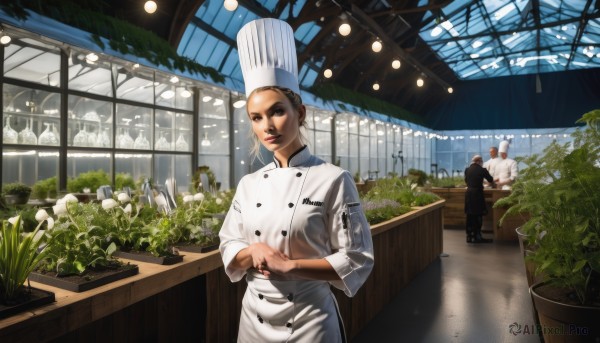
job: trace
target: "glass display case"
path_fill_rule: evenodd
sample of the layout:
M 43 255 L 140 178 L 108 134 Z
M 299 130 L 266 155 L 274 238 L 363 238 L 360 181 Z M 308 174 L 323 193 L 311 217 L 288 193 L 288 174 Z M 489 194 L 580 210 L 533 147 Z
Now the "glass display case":
M 192 88 L 190 84 L 181 81 L 178 77 L 159 74 L 157 74 L 155 78 L 155 104 L 161 106 L 185 110 L 193 110 L 192 93 Z
M 111 102 L 98 100 L 72 95 L 69 98 L 68 123 L 68 146 L 80 147 L 113 148 L 113 107 Z
M 152 117 L 153 109 L 125 104 L 117 104 L 116 109 L 116 125 L 115 148 L 121 149 L 150 150 L 153 146 L 153 119 Z
M 60 94 L 58 93 L 12 85 L 8 84 L 4 84 L 3 95 L 3 102 L 4 106 L 2 119 L 3 127 L 3 144 L 58 146 L 60 145 Z
M 162 151 L 171 151 L 190 152 L 191 150 L 192 135 L 193 119 L 192 115 L 170 111 L 160 110 L 155 110 L 155 138 L 154 149 Z
M 36 181 L 46 179 L 58 175 L 59 155 L 58 150 L 26 150 L 20 149 L 4 148 L 2 154 L 2 183 L 21 182 L 32 186 Z
M 154 94 L 155 93 L 154 86 L 159 84 L 154 79 L 154 74 L 147 70 L 141 68 L 136 64 L 130 65 L 113 63 L 113 69 L 116 79 L 116 97 L 119 99 L 129 100 L 149 104 L 153 104 L 155 99 Z

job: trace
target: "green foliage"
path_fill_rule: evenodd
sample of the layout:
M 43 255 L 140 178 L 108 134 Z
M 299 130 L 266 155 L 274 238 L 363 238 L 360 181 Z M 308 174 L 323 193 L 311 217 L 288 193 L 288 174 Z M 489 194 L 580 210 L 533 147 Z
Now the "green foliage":
M 6 220 L 2 220 L 2 227 L 0 237 L 0 303 L 9 303 L 15 299 L 23 290 L 23 286 L 29 274 L 34 270 L 37 265 L 48 253 L 48 247 L 52 246 L 52 241 L 47 241 L 46 247 L 39 252 L 39 248 L 46 240 L 45 235 L 40 234 L 41 222 L 32 232 L 28 233 L 23 232 L 21 217 L 17 216 L 12 225 Z
M 33 189 L 29 186 L 23 183 L 19 182 L 14 182 L 12 183 L 7 183 L 3 185 L 2 186 L 2 193 L 5 195 L 10 195 L 29 196 L 32 190 Z
M 115 189 L 117 190 L 121 190 L 125 187 L 129 187 L 132 191 L 136 189 L 136 183 L 130 173 L 116 173 L 115 178 Z
M 600 123 L 600 109 L 584 114 L 579 122 L 586 122 L 586 127 L 573 133 L 573 144 L 567 143 L 562 145 L 554 142 L 544 149 L 542 154 L 529 157 L 523 161 L 526 165 L 513 185 L 511 194 L 495 203 L 494 207 L 509 206 L 505 217 L 525 213 L 529 215 L 529 219 L 520 230 L 528 236 L 537 249 L 528 257 L 537 265 L 537 272 L 541 273 L 551 282 L 557 286 L 571 290 L 582 305 L 600 304 L 600 192 L 600 133 L 598 124 Z
M 424 186 L 426 181 L 427 181 L 428 176 L 427 175 L 424 171 L 412 168 L 408 170 L 408 178 L 412 181 L 410 182 L 415 183 L 419 186 Z
M 363 207 L 368 222 L 372 225 L 380 223 L 398 216 L 402 215 L 411 211 L 411 208 L 408 206 L 402 205 L 392 200 L 386 199 L 374 199 L 365 201 Z
M 58 191 L 58 186 L 57 177 L 56 176 L 45 179 L 39 180 L 35 183 L 32 188 L 32 198 L 43 200 L 47 198 L 56 198 Z
M 111 217 L 98 204 L 89 203 L 65 202 L 66 214 L 59 215 L 55 222 L 54 228 L 48 233 L 55 242 L 51 247 L 47 247 L 48 255 L 41 266 L 42 270 L 55 272 L 59 275 L 82 274 L 89 268 L 106 268 L 119 263 L 112 255 L 117 249 L 116 244 L 109 239 L 112 235 L 110 223 Z
M 448 188 L 461 187 L 465 187 L 466 185 L 463 176 L 453 176 L 455 177 L 437 178 L 429 178 L 429 181 L 432 187 L 441 187 Z
M 43 15 L 91 33 L 90 39 L 104 51 L 106 47 L 101 37 L 108 39 L 111 48 L 124 54 L 131 54 L 145 59 L 154 64 L 164 66 L 170 70 L 187 71 L 194 74 L 198 73 L 209 77 L 216 82 L 223 82 L 225 78 L 214 69 L 201 65 L 191 59 L 178 55 L 175 49 L 164 40 L 153 33 L 127 22 L 127 18 L 117 19 L 102 13 L 111 10 L 104 1 L 96 1 L 48 0 L 44 1 L 34 0 L 15 0 L 7 4 L 1 4 L 0 8 L 4 10 L 10 15 L 21 20 L 28 18 L 28 13 L 22 9 L 26 8 Z
M 99 170 L 80 173 L 77 177 L 73 178 L 69 178 L 67 181 L 67 190 L 72 193 L 82 193 L 84 188 L 89 188 L 91 192 L 95 192 L 100 186 L 105 185 L 110 185 L 111 183 L 109 176 L 104 170 L 99 169 Z
M 409 212 L 412 206 L 423 206 L 434 202 L 440 199 L 436 194 L 418 191 L 416 183 L 412 182 L 410 178 L 383 178 L 377 180 L 374 187 L 369 190 L 362 198 L 364 205 L 365 213 L 370 224 L 375 224 Z

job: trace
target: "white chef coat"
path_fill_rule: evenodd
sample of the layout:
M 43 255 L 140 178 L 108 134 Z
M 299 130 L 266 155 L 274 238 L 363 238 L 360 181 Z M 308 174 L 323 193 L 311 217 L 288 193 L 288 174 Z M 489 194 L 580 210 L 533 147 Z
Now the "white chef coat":
M 517 162 L 515 160 L 508 158 L 504 159 L 500 158 L 496 164 L 495 169 L 494 179 L 498 179 L 500 183 L 505 183 L 509 181 L 512 182 L 517 178 L 518 174 Z
M 484 161 L 483 167 L 487 169 L 491 176 L 494 177 L 495 173 L 495 168 L 498 161 L 502 159 L 499 157 L 494 157 L 496 158 L 491 158 L 485 162 Z
M 353 296 L 366 280 L 373 266 L 373 249 L 370 228 L 366 220 L 353 179 L 347 171 L 326 162 L 311 154 L 308 147 L 304 147 L 289 158 L 288 168 L 281 168 L 276 160 L 255 173 L 244 176 L 237 187 L 235 196 L 220 232 L 220 249 L 226 273 L 234 283 L 246 275 L 248 287 L 244 296 L 238 336 L 238 342 L 341 342 L 340 322 L 337 306 L 329 284 L 343 291 L 349 296 Z M 273 275 L 267 278 L 252 268 L 247 271 L 232 268 L 231 263 L 238 252 L 256 242 L 262 242 L 281 251 L 292 259 L 314 259 L 325 258 L 333 267 L 341 279 L 333 281 L 306 280 L 287 276 Z

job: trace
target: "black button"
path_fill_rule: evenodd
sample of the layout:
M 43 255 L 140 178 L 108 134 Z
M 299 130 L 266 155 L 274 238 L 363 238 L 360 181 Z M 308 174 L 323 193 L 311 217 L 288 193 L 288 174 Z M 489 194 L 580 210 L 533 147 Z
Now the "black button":
M 303 173 L 299 172 L 295 175 L 298 177 L 302 176 L 302 174 Z
M 265 175 L 262 177 L 267 178 L 269 177 L 268 174 L 263 174 Z
M 292 326 L 292 323 L 288 322 L 287 324 L 286 322 L 286 327 L 289 328 L 293 327 Z
M 263 300 L 262 299 L 265 297 L 261 294 L 258 294 L 259 299 Z
M 262 323 L 263 323 L 263 319 L 259 316 L 257 316 L 259 322 Z
M 287 298 L 289 301 L 293 301 L 293 295 L 291 292 L 287 297 Z
M 295 205 L 293 203 L 289 203 L 288 206 L 290 208 L 291 208 Z
M 287 236 L 287 232 L 288 231 L 284 230 L 280 233 L 284 236 Z
M 261 207 L 263 205 L 261 203 L 257 203 L 256 205 L 257 207 Z
M 260 236 L 261 234 L 262 233 L 258 230 L 256 230 L 255 233 L 256 236 Z

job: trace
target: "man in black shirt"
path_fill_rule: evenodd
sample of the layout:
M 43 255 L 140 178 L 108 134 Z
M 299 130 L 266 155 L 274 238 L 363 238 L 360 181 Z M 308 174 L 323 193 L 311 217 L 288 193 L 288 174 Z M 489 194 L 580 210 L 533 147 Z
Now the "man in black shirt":
M 469 243 L 488 243 L 493 240 L 483 238 L 481 234 L 483 215 L 487 214 L 487 210 L 484 195 L 483 179 L 487 180 L 493 187 L 493 178 L 490 174 L 487 169 L 483 168 L 483 158 L 479 155 L 475 155 L 472 159 L 469 167 L 465 169 L 465 180 L 467 187 L 465 195 L 465 204 L 464 208 L 466 216 L 466 232 L 467 236 L 466 241 Z

